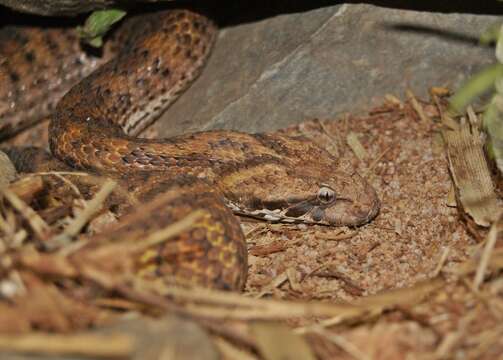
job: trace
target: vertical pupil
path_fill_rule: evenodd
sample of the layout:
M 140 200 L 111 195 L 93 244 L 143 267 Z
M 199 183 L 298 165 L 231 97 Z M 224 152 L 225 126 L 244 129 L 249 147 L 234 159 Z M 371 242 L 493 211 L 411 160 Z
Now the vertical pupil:
M 325 189 L 321 189 L 318 196 L 319 196 L 320 200 L 325 201 L 323 202 L 328 202 L 332 201 L 334 194 L 330 189 L 329 189 L 323 188 Z

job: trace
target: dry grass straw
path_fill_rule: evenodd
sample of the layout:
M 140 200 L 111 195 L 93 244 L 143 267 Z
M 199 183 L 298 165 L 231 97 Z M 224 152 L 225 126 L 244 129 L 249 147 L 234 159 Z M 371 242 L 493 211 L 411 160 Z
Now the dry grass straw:
M 101 209 L 105 200 L 113 191 L 117 184 L 113 180 L 108 180 L 90 201 L 87 202 L 85 207 L 72 221 L 64 230 L 61 234 L 59 234 L 48 241 L 48 246 L 59 247 L 69 243 L 76 235 L 80 233 L 83 227 L 87 224 L 91 217 Z
M 478 290 L 483 280 L 490 262 L 492 253 L 493 253 L 495 245 L 499 235 L 503 232 L 503 210 L 500 214 L 499 219 L 493 223 L 485 241 L 485 246 L 483 250 L 479 265 L 477 268 L 476 274 L 474 280 L 473 286 L 475 290 Z
M 185 302 L 184 306 L 178 309 L 183 314 L 207 319 L 260 320 L 282 320 L 300 317 L 337 317 L 342 320 L 348 320 L 364 316 L 380 314 L 387 309 L 399 306 L 407 306 L 419 302 L 432 292 L 437 290 L 443 286 L 444 282 L 441 278 L 438 278 L 419 283 L 410 288 L 394 290 L 360 299 L 353 304 L 336 304 L 316 301 L 302 302 L 249 298 L 238 294 L 202 288 L 186 288 L 167 286 L 160 282 L 145 282 L 138 279 L 134 280 L 134 289 L 140 292 L 157 294 L 165 298 L 170 298 Z
M 355 345 L 353 344 L 344 337 L 335 333 L 327 331 L 324 327 L 318 326 L 311 330 L 311 332 L 319 335 L 336 345 L 343 350 L 353 358 L 356 360 L 372 360 L 371 356 L 366 354 Z
M 361 161 L 366 161 L 369 157 L 368 153 L 363 146 L 358 138 L 357 134 L 353 132 L 351 132 L 346 136 L 346 141 L 348 145 L 351 149 L 357 158 Z
M 195 223 L 201 219 L 206 213 L 203 209 L 196 209 L 182 219 L 159 230 L 149 235 L 136 245 L 137 251 L 151 247 L 162 243 L 187 230 Z
M 85 355 L 86 357 L 115 358 L 123 358 L 131 355 L 134 349 L 134 339 L 130 336 L 122 334 L 115 334 L 109 335 L 101 334 L 67 334 L 63 335 L 39 333 L 33 333 L 24 335 L 0 335 L 0 351 L 41 354 L 48 356 L 54 356 L 71 354 L 74 355 Z
M 13 208 L 17 210 L 21 216 L 25 219 L 32 229 L 37 236 L 39 240 L 43 241 L 47 239 L 51 232 L 50 228 L 44 220 L 35 211 L 16 195 L 13 191 L 8 188 L 3 188 L 0 192 L 9 202 Z
M 259 357 L 256 356 L 237 347 L 228 341 L 224 338 L 219 336 L 213 336 L 213 340 L 219 351 L 223 356 L 224 359 L 229 359 L 252 360 L 259 360 Z
M 422 122 L 427 123 L 431 123 L 432 119 L 427 116 L 423 108 L 418 101 L 412 91 L 408 90 L 407 89 L 406 94 L 408 99 L 413 109 L 415 110 Z

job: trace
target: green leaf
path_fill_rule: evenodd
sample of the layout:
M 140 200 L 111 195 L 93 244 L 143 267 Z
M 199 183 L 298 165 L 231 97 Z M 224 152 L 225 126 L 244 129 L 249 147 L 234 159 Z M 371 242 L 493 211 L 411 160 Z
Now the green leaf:
M 496 57 L 499 63 L 503 63 L 503 36 L 501 36 L 501 35 L 503 31 L 503 26 L 500 26 L 499 33 L 500 35 L 496 43 L 496 47 L 495 52 Z
M 106 10 L 102 10 L 94 11 L 87 19 L 83 27 L 78 26 L 77 31 L 82 39 L 91 46 L 97 47 L 101 47 L 103 43 L 103 36 L 108 32 L 112 25 L 121 20 L 126 14 L 125 10 L 115 9 L 108 9 Z
M 488 151 L 489 156 L 496 161 L 499 171 L 503 173 L 503 95 L 496 94 L 484 113 L 483 120 L 485 129 L 489 136 Z
M 503 64 L 497 63 L 497 64 L 489 66 L 477 73 L 452 96 L 450 100 L 450 110 L 459 113 L 463 112 L 466 106 L 477 97 L 493 87 L 495 82 L 499 79 L 503 77 Z

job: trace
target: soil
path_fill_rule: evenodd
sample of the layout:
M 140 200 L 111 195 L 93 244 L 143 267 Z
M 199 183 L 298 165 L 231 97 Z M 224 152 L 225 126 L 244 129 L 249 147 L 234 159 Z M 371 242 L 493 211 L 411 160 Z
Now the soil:
M 286 281 L 272 289 L 275 298 L 327 299 L 343 301 L 389 289 L 406 287 L 433 276 L 444 251 L 449 250 L 446 267 L 466 259 L 470 248 L 475 243 L 463 223 L 459 221 L 457 208 L 448 205 L 452 186 L 445 154 L 438 129 L 439 123 L 422 121 L 409 106 L 395 106 L 391 104 L 375 110 L 372 115 L 361 117 L 347 115 L 338 121 L 318 120 L 307 122 L 285 131 L 292 134 L 304 133 L 338 156 L 341 167 L 354 169 L 367 178 L 377 191 L 382 203 L 379 216 L 367 225 L 354 229 L 336 229 L 322 226 L 288 225 L 243 222 L 243 226 L 249 245 L 249 257 L 250 269 L 246 292 L 253 296 L 264 294 L 274 279 L 287 272 L 296 284 Z M 366 151 L 368 157 L 359 160 L 345 141 L 349 133 L 355 133 Z M 434 108 L 430 106 L 429 111 L 435 113 Z

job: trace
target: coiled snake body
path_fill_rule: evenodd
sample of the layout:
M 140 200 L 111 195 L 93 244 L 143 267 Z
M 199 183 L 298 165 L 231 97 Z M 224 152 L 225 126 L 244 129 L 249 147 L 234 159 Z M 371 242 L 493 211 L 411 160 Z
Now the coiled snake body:
M 247 134 L 230 131 L 214 131 L 189 134 L 162 140 L 141 139 L 136 136 L 152 122 L 191 82 L 199 73 L 209 54 L 216 32 L 215 26 L 205 17 L 186 10 L 170 10 L 132 19 L 124 24 L 117 37 L 122 39 L 120 51 L 110 60 L 72 87 L 59 101 L 52 114 L 50 129 L 50 148 L 55 156 L 74 168 L 90 170 L 127 178 L 132 187 L 140 188 L 144 185 L 150 190 L 141 192 L 144 199 L 151 199 L 158 192 L 171 192 L 174 198 L 165 209 L 152 208 L 152 215 L 142 226 L 153 226 L 180 218 L 196 207 L 205 209 L 208 215 L 178 240 L 158 251 L 157 260 L 169 274 L 217 288 L 241 289 L 247 276 L 246 247 L 239 225 L 229 211 L 274 221 L 299 222 L 356 226 L 370 221 L 378 212 L 379 202 L 375 192 L 358 174 L 343 173 L 337 166 L 336 159 L 307 139 L 276 134 Z M 55 30 L 31 30 L 8 37 L 12 44 L 22 42 L 26 51 L 9 49 L 7 45 L 0 49 L 6 57 L 0 65 L 0 80 L 9 85 L 0 91 L 0 117 L 15 124 L 29 123 L 34 116 L 25 106 L 35 80 L 32 73 L 25 84 L 20 72 L 30 73 L 10 59 L 17 56 L 20 64 L 44 61 L 36 58 L 37 41 L 56 40 L 61 36 L 67 42 L 76 42 L 67 35 L 56 35 Z M 51 112 L 51 101 L 39 94 L 38 113 Z M 135 227 L 127 224 L 110 236 L 120 237 L 121 231 L 135 231 Z M 61 86 L 55 86 L 53 93 L 63 93 Z

